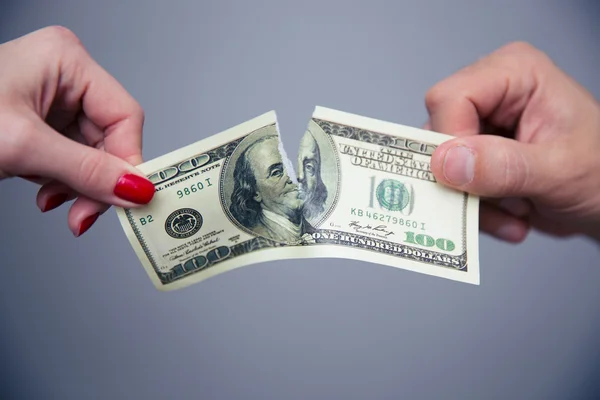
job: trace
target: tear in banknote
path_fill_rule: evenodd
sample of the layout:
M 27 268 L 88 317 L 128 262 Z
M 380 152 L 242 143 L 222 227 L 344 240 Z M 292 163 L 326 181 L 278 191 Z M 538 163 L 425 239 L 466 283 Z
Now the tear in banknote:
M 282 149 L 275 112 L 270 112 L 223 132 L 138 166 L 156 186 L 156 195 L 149 205 L 135 209 L 116 209 L 119 219 L 131 244 L 152 281 L 159 290 L 177 289 L 236 268 L 266 261 L 296 258 L 345 258 L 386 265 L 479 285 L 478 240 L 478 198 L 444 187 L 436 182 L 430 168 L 430 158 L 437 145 L 452 137 L 445 135 L 324 108 L 317 106 L 301 141 L 296 174 Z

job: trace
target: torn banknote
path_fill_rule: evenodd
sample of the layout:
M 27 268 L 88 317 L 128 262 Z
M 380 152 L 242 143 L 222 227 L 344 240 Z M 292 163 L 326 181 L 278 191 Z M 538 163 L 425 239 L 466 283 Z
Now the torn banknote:
M 137 166 L 155 184 L 156 194 L 150 204 L 134 209 L 117 208 L 117 214 L 130 243 L 153 283 L 160 290 L 170 290 L 183 287 L 239 267 L 280 259 L 345 258 L 380 264 L 473 284 L 479 284 L 478 235 L 479 198 L 437 184 L 430 167 L 431 156 L 437 145 L 452 137 L 445 135 L 316 106 L 301 142 L 295 170 L 282 148 L 275 111 L 269 112 L 232 128 Z

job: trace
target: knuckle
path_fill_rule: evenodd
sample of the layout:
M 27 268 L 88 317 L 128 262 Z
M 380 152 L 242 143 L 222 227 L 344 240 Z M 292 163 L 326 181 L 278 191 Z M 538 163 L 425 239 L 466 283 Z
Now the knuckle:
M 508 149 L 504 149 L 504 155 L 503 153 L 504 162 L 503 162 L 505 170 L 503 175 L 504 179 L 499 188 L 501 193 L 510 195 L 511 194 L 520 194 L 532 187 L 531 176 L 530 166 L 528 162 L 520 151 L 509 151 Z
M 91 150 L 86 152 L 81 158 L 77 178 L 77 184 L 81 187 L 87 189 L 95 188 L 98 184 L 98 183 L 103 181 L 103 168 L 105 155 L 101 151 L 95 150 Z
M 529 42 L 525 41 L 517 40 L 519 41 L 513 41 L 508 43 L 501 48 L 501 51 L 509 53 L 522 54 L 535 54 L 539 52 L 539 50 Z
M 52 59 L 62 59 L 65 55 L 75 50 L 83 48 L 82 43 L 75 33 L 65 27 L 59 26 L 57 25 L 44 28 L 39 31 L 36 40 L 37 46 L 31 46 L 35 48 L 35 55 L 45 60 Z
M 518 70 L 528 67 L 532 67 L 540 65 L 544 65 L 550 63 L 550 58 L 543 51 L 526 41 L 514 41 L 500 48 L 497 54 L 502 57 L 506 64 L 513 69 Z
M 80 45 L 81 42 L 77 35 L 70 29 L 60 25 L 53 25 L 42 29 L 40 32 L 43 35 L 45 39 L 52 43 L 75 45 Z
M 447 96 L 445 88 L 445 83 L 446 82 L 442 81 L 429 89 L 426 93 L 425 98 L 425 102 L 426 106 L 429 111 L 436 109 L 446 100 Z

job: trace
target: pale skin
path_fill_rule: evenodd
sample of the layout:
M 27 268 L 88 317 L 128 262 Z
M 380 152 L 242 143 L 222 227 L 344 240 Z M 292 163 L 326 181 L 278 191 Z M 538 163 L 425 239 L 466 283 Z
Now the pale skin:
M 553 235 L 585 234 L 600 241 L 600 145 L 600 105 L 593 96 L 558 67 L 541 51 L 525 43 L 514 43 L 503 47 L 433 86 L 426 96 L 426 105 L 430 115 L 428 129 L 457 137 L 439 146 L 432 158 L 432 169 L 439 183 L 482 196 L 481 230 L 509 242 L 522 242 L 532 227 Z M 0 45 L 0 180 L 19 176 L 41 185 L 35 202 L 42 211 L 58 207 L 67 200 L 74 200 L 68 212 L 68 225 L 75 236 L 82 235 L 92 217 L 102 214 L 112 205 L 132 208 L 151 201 L 154 189 L 134 166 L 142 162 L 142 136 L 144 113 L 138 102 L 110 75 L 93 60 L 75 34 L 63 27 L 48 27 Z M 126 176 L 135 176 L 135 184 L 121 185 Z M 264 177 L 265 190 L 277 190 Z M 58 194 L 66 196 L 60 203 L 55 200 Z M 481 134 L 500 132 L 505 136 Z
M 139 203 L 117 196 L 115 189 L 120 178 L 127 174 L 143 176 L 134 166 L 142 162 L 141 150 L 144 115 L 142 108 L 122 86 L 93 60 L 75 35 L 65 27 L 48 27 L 0 45 L 0 180 L 13 177 L 21 177 L 41 185 L 36 200 L 38 207 L 43 211 L 59 206 L 62 202 L 56 200 L 57 195 L 66 201 L 75 199 L 68 212 L 68 226 L 76 237 L 82 234 L 96 218 L 111 206 L 138 207 Z M 146 185 L 143 200 L 139 199 L 140 190 L 129 186 L 129 197 L 138 195 L 138 201 L 148 202 L 153 195 Z

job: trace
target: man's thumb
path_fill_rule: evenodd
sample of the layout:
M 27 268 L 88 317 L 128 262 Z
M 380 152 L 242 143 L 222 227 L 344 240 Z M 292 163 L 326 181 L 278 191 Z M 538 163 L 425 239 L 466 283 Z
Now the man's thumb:
M 439 183 L 476 195 L 486 197 L 531 197 L 547 194 L 557 185 L 558 181 L 556 174 L 559 154 L 548 146 L 520 142 L 502 137 L 489 135 L 478 135 L 449 140 L 438 147 L 432 157 L 431 169 Z

